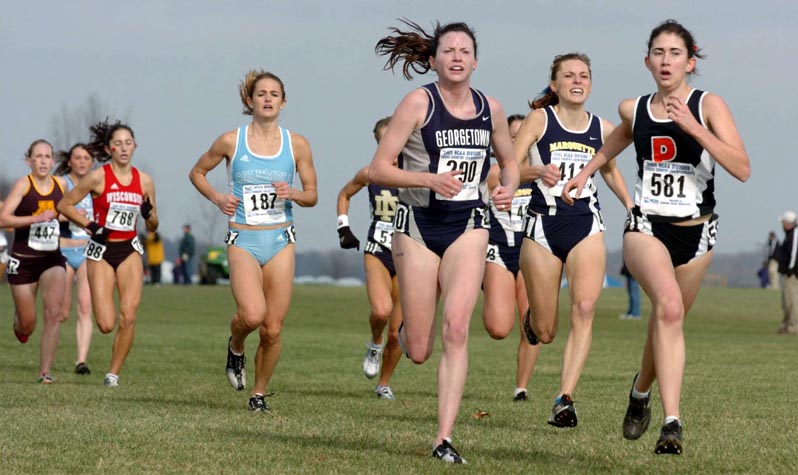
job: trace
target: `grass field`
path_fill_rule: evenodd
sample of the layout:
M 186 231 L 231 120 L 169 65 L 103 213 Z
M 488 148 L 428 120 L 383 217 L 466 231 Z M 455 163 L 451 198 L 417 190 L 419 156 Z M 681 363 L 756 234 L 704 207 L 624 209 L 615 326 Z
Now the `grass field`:
M 228 287 L 146 287 L 137 325 L 137 338 L 116 389 L 103 388 L 102 377 L 109 361 L 112 338 L 95 332 L 89 359 L 90 377 L 72 374 L 75 353 L 74 316 L 62 326 L 62 338 L 53 373 L 59 381 L 51 387 L 36 385 L 41 324 L 27 345 L 18 344 L 11 331 L 13 307 L 7 287 L 0 289 L 0 473 L 276 473 L 705 473 L 795 473 L 798 462 L 798 338 L 774 334 L 780 315 L 779 293 L 753 289 L 704 289 L 686 324 L 688 356 L 682 407 L 685 430 L 685 453 L 681 456 L 656 456 L 652 453 L 662 415 L 658 395 L 654 389 L 652 428 L 636 443 L 622 439 L 620 428 L 629 388 L 639 360 L 646 322 L 619 321 L 626 297 L 623 289 L 608 289 L 599 301 L 591 354 L 574 398 L 579 412 L 579 427 L 567 430 L 550 427 L 545 422 L 559 383 L 560 357 L 568 326 L 564 318 L 557 341 L 543 348 L 526 403 L 512 403 L 517 336 L 498 342 L 490 340 L 482 326 L 480 306 L 474 316 L 470 342 L 470 368 L 464 399 L 455 429 L 455 445 L 470 464 L 450 467 L 428 457 L 436 427 L 436 369 L 439 350 L 427 364 L 418 367 L 403 359 L 392 382 L 397 402 L 378 400 L 360 368 L 368 336 L 365 288 L 297 287 L 284 331 L 283 356 L 270 386 L 272 413 L 259 415 L 246 410 L 247 393 L 232 390 L 224 377 L 225 349 L 233 303 Z M 249 365 L 254 355 L 255 334 L 247 340 Z M 490 414 L 478 420 L 471 415 L 483 410 Z

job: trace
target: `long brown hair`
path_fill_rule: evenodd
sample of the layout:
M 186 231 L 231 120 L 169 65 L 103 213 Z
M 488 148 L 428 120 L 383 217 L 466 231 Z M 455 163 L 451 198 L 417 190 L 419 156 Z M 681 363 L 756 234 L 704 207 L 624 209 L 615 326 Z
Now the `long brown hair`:
M 105 149 L 109 145 L 114 133 L 119 130 L 127 130 L 135 141 L 135 136 L 133 130 L 127 125 L 118 120 L 112 124 L 107 117 L 104 121 L 98 122 L 89 127 L 90 133 L 90 140 L 84 147 L 98 162 L 103 163 L 108 161 L 112 158 Z
M 404 18 L 398 19 L 410 29 L 406 31 L 396 27 L 389 28 L 391 35 L 380 39 L 375 46 L 375 52 L 381 56 L 389 56 L 383 69 L 393 71 L 400 60 L 404 63 L 402 67 L 403 75 L 408 80 L 412 79 L 413 72 L 417 74 L 426 74 L 431 68 L 429 59 L 435 56 L 441 36 L 451 32 L 461 32 L 467 34 L 472 40 L 474 44 L 474 57 L 477 57 L 477 44 L 475 32 L 466 23 L 460 22 L 450 23 L 443 25 L 436 21 L 434 29 L 431 35 L 416 23 Z

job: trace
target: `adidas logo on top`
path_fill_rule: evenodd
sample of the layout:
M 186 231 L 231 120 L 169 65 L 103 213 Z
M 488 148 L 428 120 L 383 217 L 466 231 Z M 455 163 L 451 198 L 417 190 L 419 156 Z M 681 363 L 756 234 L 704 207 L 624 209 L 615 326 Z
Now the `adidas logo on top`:
M 249 162 L 249 159 L 247 155 L 243 155 L 240 159 L 241 162 Z
M 117 190 L 119 189 L 119 185 L 118 187 L 117 183 L 112 183 L 111 187 L 110 185 L 110 190 Z

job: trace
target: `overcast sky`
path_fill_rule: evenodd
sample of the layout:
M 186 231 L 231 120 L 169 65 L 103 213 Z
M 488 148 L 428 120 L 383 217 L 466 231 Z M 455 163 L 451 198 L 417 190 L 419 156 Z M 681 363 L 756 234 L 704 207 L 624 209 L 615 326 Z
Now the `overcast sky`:
M 411 82 L 382 70 L 384 60 L 374 54 L 374 44 L 403 16 L 428 27 L 433 21 L 466 21 L 476 30 L 479 47 L 478 66 L 471 84 L 499 100 L 508 114 L 527 112 L 526 102 L 546 85 L 553 55 L 580 50 L 593 60 L 593 91 L 587 108 L 617 124 L 617 105 L 622 99 L 652 92 L 656 87 L 643 62 L 649 31 L 664 19 L 676 18 L 691 30 L 707 57 L 698 63 L 700 74 L 691 84 L 721 95 L 730 106 L 751 159 L 752 174 L 748 183 L 738 183 L 718 166 L 716 185 L 720 223 L 718 252 L 751 251 L 764 241 L 768 230 L 780 230 L 777 218 L 787 209 L 798 210 L 798 171 L 792 139 L 797 133 L 795 86 L 798 50 L 798 2 L 790 0 L 660 1 L 623 0 L 603 2 L 582 0 L 493 2 L 468 0 L 336 1 L 140 1 L 133 2 L 45 1 L 7 2 L 0 17 L 0 154 L 0 175 L 14 180 L 28 172 L 22 160 L 27 146 L 38 137 L 53 139 L 52 121 L 62 109 L 78 110 L 92 94 L 107 106 L 109 115 L 130 121 L 139 145 L 133 164 L 154 176 L 163 235 L 176 238 L 184 221 L 192 222 L 200 234 L 210 211 L 186 177 L 190 168 L 218 135 L 245 123 L 236 87 L 248 69 L 265 68 L 280 76 L 286 85 L 287 105 L 280 123 L 309 139 L 319 179 L 319 203 L 314 209 L 295 209 L 299 251 L 332 249 L 338 246 L 335 224 L 337 192 L 356 170 L 370 162 L 375 146 L 371 131 L 375 120 L 392 113 L 401 98 L 416 86 L 436 80 L 433 72 Z M 600 192 L 607 227 L 607 248 L 620 249 L 624 213 L 616 199 L 604 186 Z M 365 189 L 353 199 L 349 220 L 361 241 L 366 235 L 368 206 Z M 634 161 L 630 147 L 618 159 L 630 190 L 633 183 Z M 223 164 L 212 173 L 212 182 L 223 186 L 226 178 Z M 221 243 L 223 225 L 218 225 L 218 236 L 200 238 Z

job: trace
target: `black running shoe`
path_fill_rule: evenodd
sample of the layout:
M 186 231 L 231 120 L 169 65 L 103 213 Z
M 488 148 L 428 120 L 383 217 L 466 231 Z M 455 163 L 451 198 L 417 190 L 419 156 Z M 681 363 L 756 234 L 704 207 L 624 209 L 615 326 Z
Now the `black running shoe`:
M 548 420 L 548 424 L 559 428 L 574 427 L 577 425 L 577 416 L 574 404 L 569 394 L 564 394 L 555 402 Z
M 662 426 L 660 437 L 656 444 L 655 449 L 655 454 L 669 454 L 680 455 L 682 452 L 682 434 L 683 430 L 681 424 L 677 419 L 671 422 Z
M 432 456 L 437 459 L 450 463 L 459 464 L 467 464 L 466 460 L 462 458 L 456 450 L 451 444 L 449 439 L 445 439 L 432 451 Z
M 641 399 L 633 397 L 631 389 L 629 395 L 629 402 L 626 413 L 623 420 L 623 437 L 629 440 L 637 440 L 645 433 L 649 426 L 651 417 L 650 402 L 650 396 Z M 636 382 L 637 376 L 634 377 Z
M 531 310 L 528 310 L 524 315 L 522 327 L 524 335 L 531 346 L 539 344 L 539 339 L 531 328 L 530 324 L 531 314 Z
M 88 366 L 83 362 L 80 362 L 76 364 L 75 369 L 75 373 L 78 374 L 83 375 L 87 375 L 91 374 L 91 372 Z
M 250 411 L 257 412 L 270 412 L 270 408 L 265 400 L 265 395 L 257 394 L 249 398 L 248 408 Z
M 514 394 L 513 400 L 516 402 L 520 402 L 527 401 L 528 397 L 527 396 L 527 391 L 525 390 L 521 390 Z
M 235 355 L 232 351 L 230 344 L 232 338 L 231 336 L 228 345 L 226 372 L 229 382 L 234 389 L 241 390 L 245 389 L 246 383 L 246 378 L 245 365 L 246 359 L 244 354 L 240 355 Z

